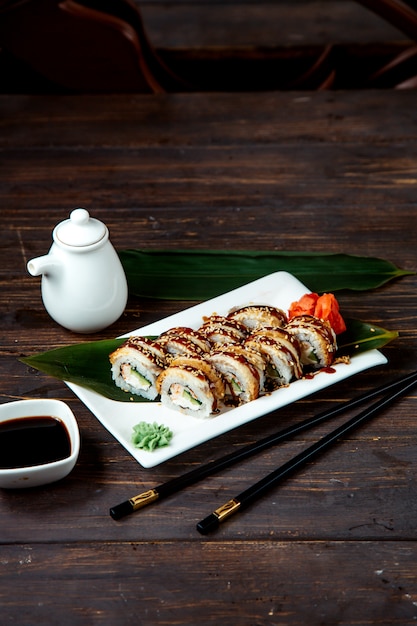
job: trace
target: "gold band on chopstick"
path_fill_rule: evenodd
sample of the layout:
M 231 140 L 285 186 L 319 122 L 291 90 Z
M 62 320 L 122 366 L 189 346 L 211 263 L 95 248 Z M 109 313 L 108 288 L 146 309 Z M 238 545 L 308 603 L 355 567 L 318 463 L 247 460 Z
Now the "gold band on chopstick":
M 240 502 L 235 499 L 232 499 L 217 509 L 213 513 L 217 517 L 219 522 L 221 522 L 234 513 L 240 508 Z
M 151 489 L 138 495 L 134 497 L 129 500 L 132 506 L 134 511 L 135 511 L 153 502 L 158 499 L 159 495 L 155 489 Z

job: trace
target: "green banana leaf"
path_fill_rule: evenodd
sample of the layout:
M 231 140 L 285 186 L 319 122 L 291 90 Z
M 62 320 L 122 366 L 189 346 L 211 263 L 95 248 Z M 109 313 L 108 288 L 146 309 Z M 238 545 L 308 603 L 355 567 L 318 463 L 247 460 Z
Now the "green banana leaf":
M 328 254 L 309 252 L 276 252 L 254 251 L 142 250 L 119 250 L 119 256 L 126 274 L 130 294 L 142 297 L 171 300 L 194 301 L 205 300 L 222 294 L 247 283 L 277 271 L 287 271 L 309 286 L 309 290 L 321 293 L 346 289 L 362 291 L 377 288 L 390 280 L 415 273 L 411 271 L 400 269 L 390 262 L 383 259 L 342 254 Z
M 390 331 L 374 325 L 368 324 L 358 320 L 353 319 L 349 319 L 345 322 L 347 327 L 345 332 L 338 336 L 338 355 L 346 355 L 351 356 L 374 349 L 379 349 L 391 341 L 399 336 L 398 331 Z
M 112 380 L 108 355 L 126 340 L 124 339 L 112 339 L 84 343 L 67 346 L 20 359 L 24 363 L 53 377 L 88 388 L 110 399 L 129 402 L 148 402 L 144 398 L 121 391 Z M 347 330 L 338 337 L 339 353 L 345 355 L 352 355 L 376 348 L 380 348 L 398 336 L 397 331 L 391 331 L 356 320 L 346 320 Z

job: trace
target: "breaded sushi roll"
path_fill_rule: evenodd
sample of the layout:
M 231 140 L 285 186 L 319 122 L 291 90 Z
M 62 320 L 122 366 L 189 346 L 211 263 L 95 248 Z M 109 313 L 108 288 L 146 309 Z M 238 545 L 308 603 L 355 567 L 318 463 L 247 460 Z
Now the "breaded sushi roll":
M 213 315 L 205 319 L 199 330 L 210 342 L 213 345 L 235 344 L 240 343 L 244 340 L 247 335 L 247 330 L 245 326 L 238 321 L 219 315 Z
M 217 384 L 211 376 L 203 371 L 200 364 L 196 367 L 186 363 L 186 357 L 180 357 L 172 362 L 158 377 L 156 384 L 161 397 L 161 401 L 164 406 L 170 409 L 182 412 L 191 416 L 204 418 L 217 411 L 218 404 L 217 391 Z
M 245 341 L 243 344 L 237 344 L 221 345 L 217 347 L 217 351 L 225 351 L 242 356 L 256 368 L 259 376 L 259 387 L 261 392 L 263 390 L 265 383 L 266 362 L 257 346 L 248 346 Z
M 204 353 L 204 350 L 198 345 L 185 336 L 165 334 L 167 335 L 158 337 L 158 342 L 162 347 L 165 353 L 167 361 L 169 362 L 174 358 L 181 355 L 188 356 L 199 356 Z
M 261 329 L 249 337 L 245 343 L 245 347 L 259 350 L 266 363 L 266 368 L 265 372 L 267 381 L 267 385 L 270 390 L 280 386 L 287 385 L 292 381 L 301 377 L 302 373 L 302 366 L 300 361 L 299 344 L 297 340 L 289 333 L 281 329 Z
M 171 363 L 172 366 L 185 366 L 193 368 L 200 371 L 205 374 L 208 379 L 215 398 L 219 401 L 223 399 L 225 394 L 225 384 L 221 376 L 218 372 L 214 365 L 210 363 L 205 355 L 196 357 L 194 356 L 177 356 Z
M 209 355 L 208 360 L 214 365 L 225 381 L 226 385 L 226 397 L 228 401 L 235 405 L 242 404 L 258 398 L 260 391 L 260 376 L 255 366 L 243 355 L 225 349 L 223 350 L 215 350 Z
M 208 352 L 211 347 L 209 340 L 200 332 L 189 327 L 173 327 L 164 332 L 159 336 L 158 341 L 162 344 L 170 338 L 175 337 L 187 340 L 196 345 L 199 352 Z
M 301 361 L 304 366 L 308 366 L 314 369 L 329 366 L 334 360 L 337 348 L 336 336 L 329 322 L 310 315 L 301 315 L 292 318 L 290 322 L 286 325 L 286 330 L 297 337 L 301 347 Z
M 138 395 L 150 400 L 154 400 L 158 394 L 156 387 L 156 379 L 163 370 L 166 365 L 165 353 L 163 349 L 157 342 L 145 337 L 135 336 L 131 336 L 121 346 L 109 355 L 111 366 L 112 378 L 117 386 L 127 392 Z
M 240 322 L 249 329 L 252 330 L 267 326 L 270 327 L 283 327 L 287 322 L 287 315 L 282 309 L 267 305 L 248 305 L 232 310 L 228 315 L 229 318 Z

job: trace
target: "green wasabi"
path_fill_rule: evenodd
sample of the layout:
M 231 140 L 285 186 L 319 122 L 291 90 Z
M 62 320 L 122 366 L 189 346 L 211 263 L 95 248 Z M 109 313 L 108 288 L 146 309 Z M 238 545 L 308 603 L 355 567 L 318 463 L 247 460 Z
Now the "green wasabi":
M 173 435 L 169 428 L 162 424 L 150 423 L 142 421 L 133 427 L 132 443 L 133 443 L 135 447 L 148 451 L 152 451 L 159 447 L 163 447 L 169 445 Z

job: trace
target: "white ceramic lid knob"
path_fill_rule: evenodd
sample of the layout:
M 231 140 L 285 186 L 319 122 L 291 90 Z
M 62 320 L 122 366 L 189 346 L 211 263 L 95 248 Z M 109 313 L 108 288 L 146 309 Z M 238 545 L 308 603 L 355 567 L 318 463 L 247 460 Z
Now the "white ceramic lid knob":
M 70 215 L 70 219 L 64 221 L 57 225 L 54 231 L 54 236 L 58 243 L 62 243 L 69 246 L 80 247 L 88 246 L 96 243 L 100 241 L 108 235 L 107 227 L 103 223 L 96 219 L 90 217 L 88 211 L 82 208 L 77 208 L 72 211 Z
M 83 225 L 88 223 L 90 217 L 88 211 L 85 209 L 81 208 L 77 208 L 72 211 L 70 215 L 70 218 L 73 223 L 79 225 Z

